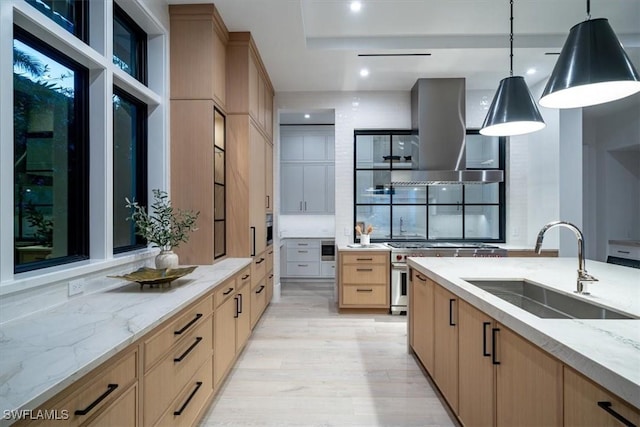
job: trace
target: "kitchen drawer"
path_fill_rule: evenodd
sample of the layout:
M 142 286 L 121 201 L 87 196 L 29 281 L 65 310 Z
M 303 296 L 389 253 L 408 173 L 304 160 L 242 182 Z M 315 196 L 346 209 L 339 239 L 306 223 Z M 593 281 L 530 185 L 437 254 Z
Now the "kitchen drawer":
M 251 286 L 254 287 L 263 279 L 266 273 L 266 255 L 264 252 L 259 255 L 253 258 L 253 261 L 251 265 Z M 239 282 L 238 287 L 242 286 Z
M 234 279 L 230 279 L 219 285 L 215 288 L 214 293 L 214 305 L 216 309 L 223 303 L 234 295 L 235 291 L 237 288 L 235 277 Z M 250 276 L 249 271 L 243 270 L 243 272 L 236 276 L 238 278 L 238 282 L 242 281 L 242 277 L 249 276 L 244 280 L 250 280 Z
M 353 263 L 362 264 L 390 264 L 390 257 L 389 252 L 361 252 L 351 253 L 353 252 L 345 253 L 347 252 L 341 254 L 342 263 L 345 264 Z
M 320 254 L 320 248 L 296 248 L 294 249 L 287 249 L 287 261 L 291 262 L 296 261 L 319 261 L 321 257 Z
M 189 426 L 194 425 L 196 419 L 203 409 L 203 405 L 207 402 L 213 391 L 212 382 L 212 362 L 206 361 L 180 392 L 178 396 L 156 425 L 161 426 L 173 427 L 178 426 Z
M 162 359 L 163 360 L 144 376 L 143 416 L 145 425 L 153 425 L 175 398 L 205 360 L 211 365 L 212 351 L 212 316 L 207 316 L 198 328 L 192 331 Z
M 87 427 L 98 427 L 102 426 L 106 427 L 121 426 L 135 427 L 138 426 L 138 401 L 137 396 L 138 390 L 137 385 L 134 385 L 120 397 L 102 413 L 88 424 Z
M 609 247 L 609 251 L 608 255 L 620 258 L 640 260 L 640 247 L 622 245 L 610 244 Z
M 342 284 L 375 284 L 386 285 L 389 281 L 387 265 L 380 265 L 376 264 L 368 265 L 357 265 L 349 264 L 343 266 L 341 270 L 342 280 Z
M 250 283 L 253 279 L 253 262 L 252 265 L 247 267 L 240 272 L 236 274 L 235 279 L 236 277 L 236 289 L 240 289 L 245 283 Z M 254 262 L 259 259 L 261 258 L 254 258 Z
M 95 376 L 91 374 L 78 385 L 73 385 L 68 389 L 71 394 L 66 398 L 61 399 L 58 403 L 48 402 L 41 406 L 41 410 L 56 411 L 59 415 L 68 410 L 69 418 L 65 420 L 56 420 L 55 426 L 78 426 L 87 422 L 90 418 L 104 410 L 109 411 L 110 407 L 137 379 L 138 353 L 137 349 L 130 352 L 114 364 L 106 368 L 97 368 Z M 51 425 L 51 420 L 38 420 L 33 422 L 18 425 L 46 426 Z M 85 415 L 75 414 L 76 410 L 87 411 Z
M 251 292 L 250 316 L 251 318 L 251 328 L 253 329 L 263 311 L 266 306 L 267 302 L 266 295 L 267 297 L 267 282 L 264 278 Z
M 328 277 L 335 278 L 335 262 L 331 261 L 325 261 L 321 262 L 321 276 L 324 277 Z
M 152 366 L 157 361 L 176 343 L 183 337 L 191 331 L 197 328 L 212 312 L 212 302 L 211 298 L 203 298 L 202 301 L 188 309 L 180 316 L 165 327 L 159 332 L 144 342 L 144 369 L 146 373 Z
M 265 252 L 266 256 L 266 271 L 267 273 L 273 270 L 273 265 L 274 253 L 273 246 L 268 246 Z
M 370 306 L 388 306 L 389 288 L 385 285 L 376 285 L 365 284 L 361 285 L 344 285 L 342 288 L 342 304 L 345 305 Z
M 286 239 L 286 245 L 287 249 L 304 248 L 320 248 L 320 240 L 312 239 Z
M 320 271 L 320 262 L 300 261 L 302 262 L 287 262 L 286 265 L 287 267 L 286 276 L 318 276 Z

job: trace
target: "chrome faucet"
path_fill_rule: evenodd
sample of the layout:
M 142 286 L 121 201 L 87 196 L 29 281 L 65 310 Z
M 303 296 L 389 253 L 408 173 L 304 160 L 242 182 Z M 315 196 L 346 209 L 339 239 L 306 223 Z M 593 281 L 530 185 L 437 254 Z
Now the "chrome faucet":
M 588 274 L 585 267 L 584 250 L 584 238 L 582 233 L 578 227 L 568 222 L 562 221 L 554 221 L 545 225 L 538 234 L 535 249 L 536 253 L 540 254 L 544 235 L 546 231 L 557 226 L 561 226 L 573 230 L 577 238 L 578 244 L 578 268 L 577 285 L 575 293 L 586 295 L 590 294 L 585 288 L 584 282 L 596 282 L 598 279 Z

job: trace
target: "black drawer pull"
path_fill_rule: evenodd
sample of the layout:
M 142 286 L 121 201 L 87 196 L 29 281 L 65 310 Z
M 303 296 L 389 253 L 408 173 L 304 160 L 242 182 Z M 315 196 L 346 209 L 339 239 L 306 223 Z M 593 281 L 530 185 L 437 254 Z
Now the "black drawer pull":
M 239 307 L 238 314 L 241 314 L 243 311 L 243 295 L 241 292 L 239 295 L 238 293 L 239 301 Z
M 201 342 L 203 338 L 201 337 L 196 337 L 196 339 L 194 343 L 180 356 L 178 358 L 174 358 L 174 363 L 179 363 Z
M 362 289 L 358 288 L 357 291 L 358 292 L 373 292 L 373 289 L 370 288 L 366 289 Z
M 416 277 L 421 281 L 426 282 L 427 279 L 421 275 L 417 273 L 416 272 Z
M 263 285 L 261 285 L 259 289 L 256 292 L 256 294 L 259 294 L 264 290 L 265 286 Z
M 356 271 L 373 271 L 373 268 L 357 268 Z
M 449 325 L 452 326 L 456 326 L 456 324 L 453 319 L 453 305 L 456 300 L 454 299 L 449 299 Z
M 269 253 L 270 255 L 273 254 L 273 250 L 272 249 Z
M 234 298 L 236 302 L 236 312 L 234 316 L 234 318 L 238 318 L 240 313 L 239 298 L 239 296 L 237 296 Z
M 628 254 L 630 254 L 630 251 L 625 251 L 617 250 L 617 253 Z
M 180 335 L 183 333 L 195 323 L 204 315 L 200 313 L 197 313 L 195 317 L 192 320 L 179 330 L 175 331 L 174 332 L 175 335 Z
M 230 289 L 229 287 L 227 291 L 223 293 L 223 295 L 227 295 L 231 293 L 234 289 L 232 286 Z
M 176 411 L 173 412 L 174 416 L 180 416 L 186 408 L 201 386 L 202 386 L 203 382 L 199 381 L 198 381 L 195 388 L 191 393 L 180 409 Z
M 269 275 L 269 278 L 273 278 L 274 277 L 273 273 Z
M 373 258 L 357 258 L 357 261 L 373 261 Z
M 500 363 L 501 362 L 497 360 L 496 348 L 497 344 L 497 333 L 501 330 L 498 328 L 492 328 L 492 363 L 495 365 L 499 365 Z
M 483 356 L 486 357 L 492 356 L 491 355 L 487 350 L 487 326 L 491 326 L 491 322 L 483 322 Z
M 263 262 L 264 260 L 265 262 L 265 258 L 262 258 L 262 257 L 257 261 L 254 263 L 259 264 Z
M 612 409 L 612 403 L 607 401 L 600 401 L 596 403 L 599 406 L 619 421 L 627 427 L 637 427 L 637 426 Z
M 241 279 L 241 280 L 245 280 L 250 277 L 250 274 L 248 274 L 244 275 Z
M 106 391 L 101 395 L 93 402 L 83 410 L 76 410 L 73 414 L 83 416 L 88 414 L 91 410 L 106 398 L 110 394 L 118 388 L 118 384 L 108 384 Z

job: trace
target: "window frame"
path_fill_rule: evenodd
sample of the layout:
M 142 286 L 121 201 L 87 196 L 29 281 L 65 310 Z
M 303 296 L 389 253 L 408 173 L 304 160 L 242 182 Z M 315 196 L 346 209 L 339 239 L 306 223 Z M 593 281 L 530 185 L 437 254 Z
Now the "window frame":
M 117 3 L 113 2 L 113 21 L 112 26 L 115 25 L 116 21 L 131 33 L 136 36 L 136 52 L 135 57 L 138 66 L 136 74 L 131 74 L 123 70 L 126 74 L 130 75 L 141 83 L 146 86 L 148 83 L 148 72 L 147 49 L 148 45 L 147 41 L 148 35 Z M 112 40 L 112 45 L 115 46 L 115 40 Z M 115 51 L 111 54 L 115 57 Z
M 76 143 L 74 149 L 68 151 L 69 158 L 68 163 L 74 162 L 77 166 L 68 176 L 69 190 L 67 204 L 68 214 L 67 218 L 68 224 L 73 224 L 73 233 L 70 227 L 67 239 L 69 249 L 73 248 L 76 253 L 56 258 L 19 264 L 14 256 L 14 274 L 85 260 L 90 258 L 89 247 L 90 234 L 89 225 L 90 196 L 89 191 L 90 140 L 89 135 L 89 70 L 85 67 L 19 26 L 14 24 L 12 40 L 18 40 L 23 43 L 67 67 L 74 70 L 74 101 L 73 110 L 74 124 L 69 132 L 74 137 L 71 142 L 85 141 L 83 145 Z M 13 176 L 15 184 L 16 171 L 14 166 Z M 14 232 L 14 251 L 15 249 L 15 230 Z M 15 134 L 13 143 L 15 147 Z
M 37 10 L 57 25 L 58 25 L 85 43 L 89 45 L 89 4 L 92 2 L 85 0 L 74 0 L 74 10 L 73 23 L 74 29 L 73 33 L 50 17 L 42 8 L 38 6 L 36 1 L 29 0 L 25 0 L 29 5 Z
M 135 173 L 136 179 L 136 200 L 140 206 L 147 207 L 148 201 L 148 105 L 123 89 L 114 84 L 113 87 L 113 94 L 124 99 L 140 108 L 139 113 L 139 118 L 135 124 L 136 134 L 139 140 L 136 145 L 136 159 L 138 159 L 137 165 Z M 131 245 L 120 246 L 116 247 L 114 243 L 112 250 L 114 255 L 148 247 L 148 242 L 134 231 L 135 243 Z M 112 182 L 116 178 L 115 161 L 112 176 Z M 113 123 L 113 134 L 115 137 L 115 117 Z M 112 232 L 115 233 L 115 224 L 112 224 Z M 115 138 L 112 138 L 112 146 L 115 146 Z M 114 196 L 113 205 L 117 202 Z

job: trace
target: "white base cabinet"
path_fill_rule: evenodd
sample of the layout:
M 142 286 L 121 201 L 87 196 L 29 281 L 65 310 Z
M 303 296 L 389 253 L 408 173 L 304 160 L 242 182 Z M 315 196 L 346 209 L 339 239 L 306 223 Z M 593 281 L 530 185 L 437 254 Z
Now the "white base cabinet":
M 324 239 L 285 239 L 285 244 L 283 253 L 282 274 L 282 278 L 313 278 L 324 279 L 335 278 L 335 261 L 322 261 L 321 252 L 321 241 Z

